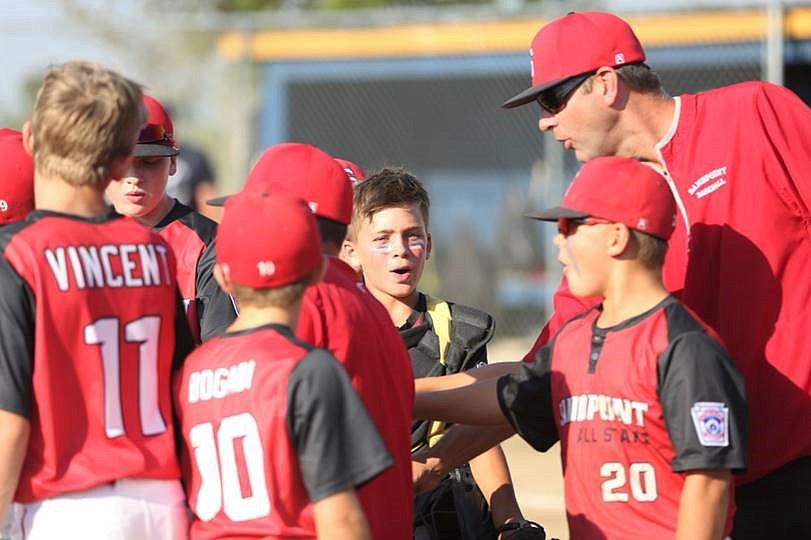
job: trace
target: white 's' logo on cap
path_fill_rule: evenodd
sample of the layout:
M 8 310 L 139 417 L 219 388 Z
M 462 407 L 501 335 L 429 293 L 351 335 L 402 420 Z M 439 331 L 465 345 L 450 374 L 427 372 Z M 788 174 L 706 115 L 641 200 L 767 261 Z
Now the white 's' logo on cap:
M 312 213 L 317 213 L 318 207 L 318 203 L 314 201 L 309 201 L 308 204 L 309 207 Z
M 617 65 L 626 63 L 625 62 L 625 58 L 623 53 L 616 53 L 615 56 L 615 64 Z
M 640 218 L 637 225 L 637 229 L 643 230 L 647 230 L 648 228 L 648 220 L 645 218 Z
M 257 268 L 260 276 L 267 277 L 272 276 L 275 272 L 275 264 L 271 261 L 258 261 L 257 264 Z

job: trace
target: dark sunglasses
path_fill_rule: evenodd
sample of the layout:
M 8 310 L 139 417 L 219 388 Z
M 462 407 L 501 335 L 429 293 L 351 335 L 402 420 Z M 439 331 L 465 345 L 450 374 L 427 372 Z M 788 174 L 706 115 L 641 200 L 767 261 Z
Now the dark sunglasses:
M 597 72 L 590 72 L 571 77 L 556 85 L 540 93 L 536 99 L 541 108 L 552 115 L 559 113 L 565 106 L 568 100 L 577 88 Z
M 147 143 L 153 143 L 170 142 L 172 139 L 172 134 L 167 132 L 163 125 L 157 124 L 146 124 L 141 130 L 139 134 L 138 143 L 144 144 Z
M 558 232 L 564 236 L 568 236 L 574 233 L 576 229 L 579 225 L 587 225 L 608 224 L 613 222 L 602 218 L 590 217 L 586 217 L 584 218 L 558 218 Z

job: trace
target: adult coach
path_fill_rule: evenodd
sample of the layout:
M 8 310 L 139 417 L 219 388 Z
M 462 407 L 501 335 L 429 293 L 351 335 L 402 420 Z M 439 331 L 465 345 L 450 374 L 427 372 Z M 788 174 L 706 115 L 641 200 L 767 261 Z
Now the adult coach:
M 537 101 L 541 108 L 540 130 L 551 134 L 582 161 L 608 155 L 631 157 L 656 165 L 667 177 L 679 210 L 678 223 L 670 244 L 664 271 L 665 285 L 719 333 L 744 377 L 751 415 L 748 472 L 739 478 L 736 493 L 737 511 L 733 536 L 737 539 L 772 537 L 811 539 L 811 431 L 796 427 L 811 425 L 811 280 L 807 269 L 811 256 L 811 110 L 788 89 L 763 82 L 745 82 L 696 94 L 671 97 L 665 93 L 656 74 L 644 64 L 646 54 L 628 23 L 611 13 L 571 13 L 540 28 L 531 45 L 532 87 L 504 103 L 506 109 Z M 526 359 L 532 358 L 562 323 L 584 307 L 569 294 L 565 282 L 555 296 L 556 311 Z
M 22 531 L 32 540 L 74 535 L 89 539 L 143 539 L 160 529 L 162 538 L 186 538 L 188 521 L 175 450 L 169 378 L 173 367 L 192 347 L 178 298 L 174 255 L 158 234 L 112 211 L 103 198 L 108 181 L 126 175 L 138 133 L 146 118 L 139 86 L 115 72 L 88 62 L 70 62 L 51 69 L 39 90 L 31 121 L 23 128 L 23 142 L 34 157 L 36 210 L 23 221 L 0 228 L 0 492 L 0 517 L 12 499 L 22 505 Z
M 177 259 L 177 278 L 192 333 L 198 344 L 225 331 L 237 316 L 232 298 L 218 286 L 213 275 L 216 246 L 216 223 L 170 196 L 166 190 L 168 180 L 175 172 L 179 149 L 176 143 L 172 119 L 161 103 L 155 97 L 144 95 L 144 104 L 148 112 L 147 124 L 142 128 L 135 148 L 133 165 L 124 178 L 111 180 L 106 192 L 119 213 L 134 218 L 146 226 L 154 228 L 171 245 Z

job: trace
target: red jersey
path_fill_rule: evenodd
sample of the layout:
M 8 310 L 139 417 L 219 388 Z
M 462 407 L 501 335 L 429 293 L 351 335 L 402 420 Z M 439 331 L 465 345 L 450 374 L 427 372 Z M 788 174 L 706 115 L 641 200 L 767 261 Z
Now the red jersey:
M 236 317 L 236 312 L 230 296 L 219 287 L 213 275 L 213 267 L 216 261 L 216 223 L 175 200 L 172 210 L 154 227 L 173 249 L 177 262 L 177 275 L 178 287 L 182 296 L 192 334 L 197 344 L 225 331 Z
M 671 296 L 647 312 L 607 329 L 595 325 L 601 311 L 595 308 L 571 320 L 520 374 L 499 380 L 499 401 L 507 417 L 522 437 L 539 450 L 546 450 L 560 439 L 568 520 L 572 538 L 587 539 L 621 538 L 625 540 L 674 538 L 685 472 L 700 469 L 745 469 L 747 417 L 743 380 L 723 348 L 676 299 Z M 730 500 L 725 531 L 731 531 L 734 503 Z
M 811 455 L 811 431 L 795 429 L 797 425 L 811 425 L 811 362 L 807 361 L 811 343 L 811 283 L 807 268 L 811 257 L 811 182 L 807 181 L 811 165 L 811 110 L 790 90 L 766 83 L 748 82 L 678 98 L 673 127 L 657 147 L 679 209 L 679 221 L 670 243 L 664 270 L 665 285 L 719 334 L 746 381 L 752 432 L 758 435 L 749 439 L 749 472 L 736 478 L 739 483 L 755 480 L 796 458 Z M 531 359 L 560 323 L 575 315 L 582 305 L 563 288 L 556 295 L 556 315 L 525 359 Z
M 15 499 L 24 504 L 68 492 L 85 490 L 119 478 L 177 479 L 179 472 L 174 449 L 170 389 L 170 377 L 175 349 L 175 324 L 179 311 L 173 254 L 161 237 L 131 219 L 110 214 L 91 219 L 37 210 L 23 222 L 2 229 L 0 233 L 0 328 L 0 407 L 27 418 L 31 424 L 30 439 Z
M 316 538 L 312 503 L 368 481 L 392 464 L 391 458 L 341 365 L 328 353 L 298 341 L 287 326 L 267 325 L 211 339 L 189 356 L 176 378 L 175 405 L 182 435 L 181 462 L 189 503 L 196 516 L 191 528 L 191 539 L 240 538 Z
M 383 306 L 367 291 L 354 270 L 338 258 L 330 257 L 326 275 L 322 281 L 308 289 L 304 297 L 297 334 L 301 339 L 327 349 L 342 363 L 395 460 L 394 466 L 361 488 L 358 495 L 370 526 L 373 538 L 412 539 L 413 491 L 410 452 L 410 428 L 414 399 L 413 375 L 410 358 L 400 335 Z

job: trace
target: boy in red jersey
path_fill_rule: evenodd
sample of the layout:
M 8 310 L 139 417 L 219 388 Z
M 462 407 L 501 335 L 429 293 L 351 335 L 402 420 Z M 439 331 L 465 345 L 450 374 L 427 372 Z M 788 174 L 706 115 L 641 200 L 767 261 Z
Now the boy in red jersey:
M 393 461 L 344 371 L 332 355 L 296 339 L 293 334 L 306 288 L 321 279 L 323 261 L 317 223 L 303 200 L 287 195 L 242 193 L 229 199 L 219 231 L 216 276 L 219 283 L 239 300 L 240 314 L 225 334 L 209 341 L 188 357 L 177 377 L 176 410 L 184 440 L 181 457 L 190 504 L 195 514 L 190 536 L 194 539 L 227 538 L 291 538 L 352 539 L 371 538 L 354 489 L 389 468 Z M 274 241 L 255 242 L 257 235 Z
M 332 156 L 313 146 L 299 143 L 286 143 L 273 146 L 262 154 L 250 172 L 243 191 L 255 193 L 289 193 L 306 200 L 316 217 L 321 235 L 321 251 L 329 257 L 324 279 L 306 290 L 295 335 L 302 340 L 328 350 L 342 363 L 394 459 L 394 465 L 358 490 L 358 496 L 369 523 L 372 537 L 393 540 L 411 540 L 412 533 L 413 495 L 409 429 L 413 407 L 414 385 L 410 359 L 402 340 L 383 307 L 365 288 L 354 270 L 337 257 L 352 216 L 352 184 L 344 171 Z
M 144 95 L 144 103 L 148 112 L 147 124 L 142 128 L 135 148 L 133 165 L 125 178 L 112 180 L 105 192 L 119 213 L 136 219 L 143 224 L 156 230 L 171 245 L 177 260 L 178 283 L 192 331 L 197 344 L 224 331 L 236 316 L 232 300 L 216 283 L 212 271 L 215 260 L 215 245 L 216 223 L 168 195 L 166 189 L 169 176 L 175 174 L 178 149 L 175 139 L 172 119 L 161 103 L 155 97 Z
M 146 117 L 139 85 L 110 70 L 88 62 L 70 62 L 53 68 L 46 76 L 36 100 L 32 120 L 23 127 L 23 142 L 34 157 L 36 210 L 24 220 L 1 228 L 0 238 L 0 438 L 0 516 L 12 499 L 22 504 L 22 528 L 27 539 L 54 538 L 72 535 L 95 539 L 143 539 L 160 530 L 163 538 L 186 538 L 188 523 L 174 445 L 170 388 L 171 369 L 192 347 L 177 293 L 172 251 L 157 234 L 113 212 L 104 202 L 104 190 L 111 179 L 126 175 L 137 136 Z
M 564 475 L 567 513 L 571 537 L 585 540 L 611 538 L 636 539 L 720 539 L 731 531 L 734 506 L 729 491 L 731 472 L 745 469 L 747 411 L 742 378 L 713 334 L 662 287 L 661 269 L 675 221 L 675 205 L 664 178 L 647 165 L 626 158 L 606 157 L 586 162 L 564 197 L 562 205 L 530 217 L 558 222 L 559 232 L 555 240 L 571 291 L 579 297 L 602 296 L 604 302 L 566 322 L 547 346 L 543 347 L 532 364 L 497 365 L 432 381 L 434 387 L 459 388 L 417 395 L 416 416 L 459 422 L 488 424 L 502 430 L 501 439 L 514 430 L 538 450 L 544 451 L 560 440 Z M 457 437 L 451 447 L 431 449 L 437 458 L 455 461 L 460 450 L 476 453 L 476 447 L 465 448 Z

